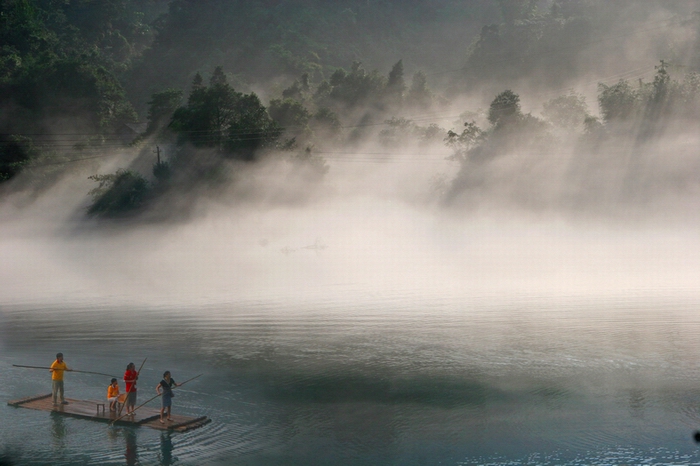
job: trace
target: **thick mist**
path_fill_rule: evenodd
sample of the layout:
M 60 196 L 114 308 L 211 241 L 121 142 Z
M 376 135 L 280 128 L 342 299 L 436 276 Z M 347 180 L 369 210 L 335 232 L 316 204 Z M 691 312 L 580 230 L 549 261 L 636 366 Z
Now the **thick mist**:
M 700 240 L 700 3 L 696 0 L 455 0 L 283 2 L 125 0 L 118 2 L 4 2 L 0 27 L 0 213 L 0 392 L 7 401 L 48 391 L 48 372 L 40 369 L 60 350 L 75 371 L 66 376 L 66 395 L 73 400 L 103 400 L 109 374 L 120 374 L 126 361 L 144 362 L 138 401 L 145 403 L 166 368 L 180 381 L 198 377 L 176 394 L 174 415 L 208 416 L 212 423 L 184 434 L 104 424 L 5 405 L 0 433 L 0 459 L 18 463 L 245 464 L 700 464 L 697 427 Z
M 320 185 L 312 187 L 290 174 L 289 164 L 278 162 L 246 169 L 247 184 L 241 183 L 214 198 L 205 196 L 190 201 L 188 218 L 162 222 L 85 219 L 84 213 L 91 182 L 78 174 L 58 184 L 28 204 L 19 193 L 1 204 L 0 249 L 3 288 L 0 299 L 5 305 L 91 302 L 173 306 L 262 300 L 300 302 L 379 300 L 400 294 L 425 297 L 474 296 L 650 295 L 693 295 L 700 271 L 694 189 L 681 189 L 682 165 L 668 167 L 671 176 L 649 162 L 657 176 L 653 183 L 654 202 L 621 201 L 611 190 L 622 179 L 606 167 L 590 197 L 585 209 L 559 201 L 569 190 L 572 166 L 553 156 L 529 165 L 516 156 L 494 163 L 478 192 L 448 206 L 442 202 L 434 180 L 456 175 L 455 162 L 445 160 L 446 150 L 435 148 L 423 159 L 395 157 L 389 160 L 329 159 L 330 170 Z M 426 148 L 404 148 L 416 154 Z
M 410 92 L 408 78 L 423 63 L 439 63 L 441 54 L 462 54 L 468 64 L 464 69 L 424 74 L 434 89 L 425 89 L 426 103 L 394 108 L 370 102 L 341 113 L 343 137 L 317 130 L 312 151 L 327 167 L 327 174 L 293 161 L 289 153 L 272 151 L 251 163 L 225 161 L 216 167 L 223 182 L 193 185 L 152 202 L 136 216 L 111 219 L 85 216 L 95 184 L 86 177 L 128 167 L 150 180 L 156 136 L 118 154 L 78 164 L 38 190 L 12 188 L 32 184 L 31 170 L 9 183 L 0 205 L 1 303 L 98 300 L 159 304 L 222 302 L 245 299 L 324 299 L 337 295 L 349 300 L 395 293 L 454 295 L 634 293 L 644 294 L 691 293 L 698 278 L 697 222 L 700 160 L 694 118 L 674 113 L 658 115 L 651 129 L 648 108 L 622 122 L 606 121 L 598 101 L 602 88 L 628 79 L 638 101 L 651 99 L 660 60 L 667 60 L 670 77 L 680 83 L 697 59 L 697 27 L 689 18 L 697 2 L 538 2 L 539 13 L 562 7 L 561 16 L 552 15 L 552 24 L 580 42 L 562 43 L 551 54 L 546 43 L 528 51 L 520 73 L 510 74 L 508 55 L 479 63 L 478 50 L 488 50 L 486 29 L 478 39 L 473 21 L 501 21 L 501 38 L 511 40 L 531 25 L 523 18 L 511 21 L 493 5 L 469 22 L 474 39 L 470 48 L 461 43 L 459 50 L 440 50 L 418 60 L 407 59 L 405 91 Z M 575 94 L 591 127 L 584 127 L 581 117 L 568 127 L 557 125 L 542 108 L 549 100 Z M 508 129 L 487 117 L 494 98 L 507 88 L 518 94 L 518 126 Z M 479 127 L 483 138 L 458 150 L 445 144 L 448 130 L 459 134 L 470 121 Z M 275 85 L 250 84 L 267 103 L 284 92 L 289 75 L 268 77 Z M 500 67 L 491 79 L 477 80 L 472 63 Z M 392 117 L 409 119 L 415 126 L 388 124 Z M 192 150 L 199 164 L 213 153 Z M 583 26 L 572 19 L 583 11 L 589 14 Z M 464 32 L 447 32 L 442 37 L 464 39 Z

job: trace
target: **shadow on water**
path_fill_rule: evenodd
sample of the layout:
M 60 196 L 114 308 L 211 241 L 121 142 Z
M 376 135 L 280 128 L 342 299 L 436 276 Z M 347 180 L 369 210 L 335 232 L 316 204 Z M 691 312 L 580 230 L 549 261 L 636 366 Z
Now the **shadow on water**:
M 20 464 L 19 460 L 20 456 L 18 452 L 8 448 L 4 448 L 6 449 L 0 453 L 0 466 L 12 466 Z
M 490 398 L 498 398 L 501 393 L 481 382 L 450 377 L 429 376 L 404 378 L 400 377 L 382 377 L 361 375 L 335 374 L 319 374 L 297 379 L 293 378 L 277 380 L 267 385 L 263 392 L 269 398 L 276 401 L 294 403 L 325 403 L 370 402 L 378 404 L 418 404 L 448 409 L 461 406 L 476 407 L 481 406 Z
M 421 374 L 411 374 L 386 367 L 368 367 L 361 364 L 354 367 L 349 363 L 344 370 L 324 364 L 314 367 L 314 361 L 292 362 L 273 354 L 258 357 L 242 360 L 224 355 L 217 355 L 217 365 L 230 371 L 231 385 L 239 382 L 244 378 L 269 400 L 286 404 L 343 403 L 408 404 L 447 409 L 463 407 L 478 408 L 488 402 L 507 399 L 511 395 L 493 384 L 479 371 L 464 370 L 459 373 L 447 374 L 436 374 L 428 370 Z
M 65 440 L 67 429 L 64 416 L 54 412 L 52 412 L 50 418 L 51 416 L 51 433 L 54 445 L 57 450 L 63 450 L 65 446 Z
M 144 458 L 140 458 L 139 454 L 138 437 L 138 432 L 131 428 L 126 428 L 121 432 L 124 438 L 125 450 L 125 458 L 127 466 L 143 464 Z M 177 462 L 177 457 L 173 457 L 173 447 L 172 434 L 168 432 L 163 432 L 160 437 L 160 449 L 158 453 L 158 465 L 163 466 L 169 466 Z
M 172 454 L 173 450 L 173 446 L 171 434 L 169 432 L 165 432 L 161 434 L 160 441 L 160 462 L 161 466 L 169 466 L 174 463 L 173 455 Z
M 127 466 L 131 466 L 139 464 L 138 459 L 138 455 L 137 434 L 134 430 L 130 429 L 124 429 L 125 447 L 125 457 Z

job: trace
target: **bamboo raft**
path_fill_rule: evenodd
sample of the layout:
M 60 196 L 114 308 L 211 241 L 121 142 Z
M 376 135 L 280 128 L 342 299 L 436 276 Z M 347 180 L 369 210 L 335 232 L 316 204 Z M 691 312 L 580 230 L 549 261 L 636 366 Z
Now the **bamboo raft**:
M 24 398 L 17 400 L 10 401 L 6 404 L 12 406 L 50 412 L 68 416 L 125 426 L 146 426 L 154 429 L 167 431 L 184 432 L 201 427 L 212 421 L 207 416 L 193 417 L 171 414 L 172 421 L 166 421 L 164 425 L 160 423 L 160 410 L 146 407 L 137 410 L 133 416 L 127 416 L 119 420 L 118 413 L 109 411 L 109 402 L 71 399 L 66 398 L 69 404 L 54 406 L 52 402 L 52 394 Z

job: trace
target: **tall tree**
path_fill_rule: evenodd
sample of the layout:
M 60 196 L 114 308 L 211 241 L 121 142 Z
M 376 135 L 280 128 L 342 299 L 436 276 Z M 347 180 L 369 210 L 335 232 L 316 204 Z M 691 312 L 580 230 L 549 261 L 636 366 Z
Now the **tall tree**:
M 510 90 L 506 90 L 496 96 L 490 105 L 488 115 L 488 121 L 496 127 L 512 122 L 521 116 L 520 103 L 520 99 L 519 95 Z
M 176 89 L 167 89 L 161 92 L 154 93 L 149 102 L 147 135 L 154 133 L 166 123 L 169 122 L 175 111 L 179 108 L 183 94 L 182 90 Z
M 610 86 L 603 84 L 599 84 L 599 93 L 598 100 L 600 108 L 604 121 L 608 123 L 615 121 L 622 121 L 626 120 L 632 116 L 638 108 L 639 96 L 633 87 L 625 80 L 621 80 L 617 83 Z
M 281 130 L 277 124 L 272 120 L 256 94 L 253 93 L 240 97 L 235 109 L 235 116 L 230 123 L 228 130 L 228 138 L 226 142 L 226 148 L 229 156 L 249 161 L 254 160 L 257 151 L 271 144 L 279 137 Z
M 413 75 L 411 86 L 408 91 L 406 98 L 406 104 L 423 108 L 431 105 L 433 96 L 427 84 L 427 77 L 422 71 L 418 71 Z
M 403 60 L 399 60 L 396 64 L 394 64 L 388 76 L 386 91 L 388 99 L 391 104 L 398 105 L 402 102 L 404 91 L 405 93 L 406 87 L 404 76 Z
M 252 160 L 256 151 L 275 139 L 279 134 L 279 129 L 270 117 L 257 95 L 253 93 L 246 95 L 236 91 L 228 83 L 221 67 L 217 67 L 207 87 L 203 86 L 201 76 L 195 76 L 187 105 L 176 110 L 170 126 L 179 134 L 181 143 L 188 142 L 198 147 L 216 148 L 222 155 Z

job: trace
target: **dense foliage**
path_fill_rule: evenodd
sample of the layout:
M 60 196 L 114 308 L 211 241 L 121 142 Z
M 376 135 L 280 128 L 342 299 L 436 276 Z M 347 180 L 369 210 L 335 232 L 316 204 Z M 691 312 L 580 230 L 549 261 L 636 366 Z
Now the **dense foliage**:
M 671 78 L 666 63 L 662 61 L 658 67 L 653 81 L 633 84 L 625 79 L 611 85 L 599 84 L 598 103 L 602 119 L 590 115 L 584 97 L 572 93 L 554 98 L 543 104 L 543 119 L 522 112 L 520 108 L 520 96 L 509 90 L 500 93 L 493 99 L 488 112 L 489 128 L 481 129 L 472 121 L 466 123 L 461 133 L 449 131 L 445 141 L 453 150 L 453 159 L 460 163 L 459 172 L 447 188 L 446 199 L 452 200 L 480 188 L 493 173 L 488 167 L 504 157 L 518 157 L 522 159 L 514 165 L 522 170 L 532 170 L 533 165 L 557 154 L 567 153 L 560 144 L 577 142 L 573 154 L 581 161 L 574 164 L 580 168 L 579 179 L 571 179 L 571 191 L 582 190 L 578 197 L 588 199 L 601 195 L 591 187 L 601 185 L 600 174 L 604 171 L 608 177 L 616 177 L 616 195 L 639 200 L 639 196 L 647 196 L 662 187 L 661 183 L 671 183 L 679 179 L 677 188 L 682 189 L 689 182 L 683 173 L 665 174 L 666 180 L 657 179 L 658 174 L 648 172 L 642 167 L 661 154 L 668 159 L 668 171 L 676 169 L 672 160 L 677 154 L 667 153 L 656 145 L 674 138 L 679 130 L 681 135 L 689 121 L 700 122 L 700 75 L 691 71 L 681 81 Z M 517 178 L 522 172 L 510 173 L 512 183 L 517 184 Z
M 149 25 L 159 8 L 155 1 L 106 0 L 102 1 L 63 1 L 1 0 L 0 8 L 0 180 L 12 178 L 25 166 L 60 162 L 68 152 L 76 152 L 92 147 L 105 147 L 121 141 L 119 135 L 125 125 L 136 122 L 138 117 L 124 90 L 119 78 L 152 42 L 152 29 Z
M 89 214 L 102 214 L 108 216 L 113 216 L 129 212 L 141 206 L 149 192 L 149 188 L 148 181 L 142 176 L 129 170 L 118 170 L 116 173 L 107 175 L 95 175 L 90 178 L 98 183 L 98 187 L 94 189 L 89 193 L 95 200 L 88 210 Z
M 237 92 L 229 85 L 221 67 L 217 67 L 211 78 L 209 86 L 203 86 L 199 75 L 195 78 L 187 105 L 178 109 L 174 112 L 170 126 L 180 137 L 180 144 L 187 142 L 197 147 L 215 148 L 220 152 L 229 156 L 249 160 L 253 159 L 257 150 L 272 142 L 277 138 L 279 131 L 273 120 L 269 117 L 265 108 L 258 97 L 253 93 L 247 95 Z
M 569 0 L 381 1 L 259 0 L 0 0 L 0 180 L 4 185 L 24 172 L 45 182 L 62 169 L 71 161 L 104 157 L 123 149 L 137 155 L 133 165 L 92 179 L 98 183 L 89 212 L 100 216 L 139 210 L 155 198 L 204 184 L 232 183 L 234 167 L 276 156 L 321 175 L 329 170 L 320 154 L 334 147 L 356 148 L 370 140 L 390 149 L 415 145 L 423 147 L 445 139 L 460 167 L 446 192 L 453 199 L 483 182 L 483 167 L 515 151 L 545 154 L 563 140 L 574 140 L 580 151 L 602 152 L 632 134 L 637 145 L 664 134 L 675 120 L 697 120 L 700 79 L 692 72 L 700 69 L 700 17 L 684 2 Z M 586 73 L 602 75 L 611 67 L 603 50 L 619 45 L 625 37 L 629 44 L 645 40 L 649 66 L 662 58 L 652 82 L 622 79 L 599 84 L 597 108 L 590 108 L 583 95 L 564 87 Z M 494 96 L 486 110 L 468 107 L 459 129 L 447 129 L 425 117 L 415 121 L 413 115 L 436 115 L 464 95 Z M 542 106 L 541 116 L 523 112 L 520 93 L 545 92 L 551 96 Z M 158 145 L 156 162 L 152 164 L 154 145 Z

